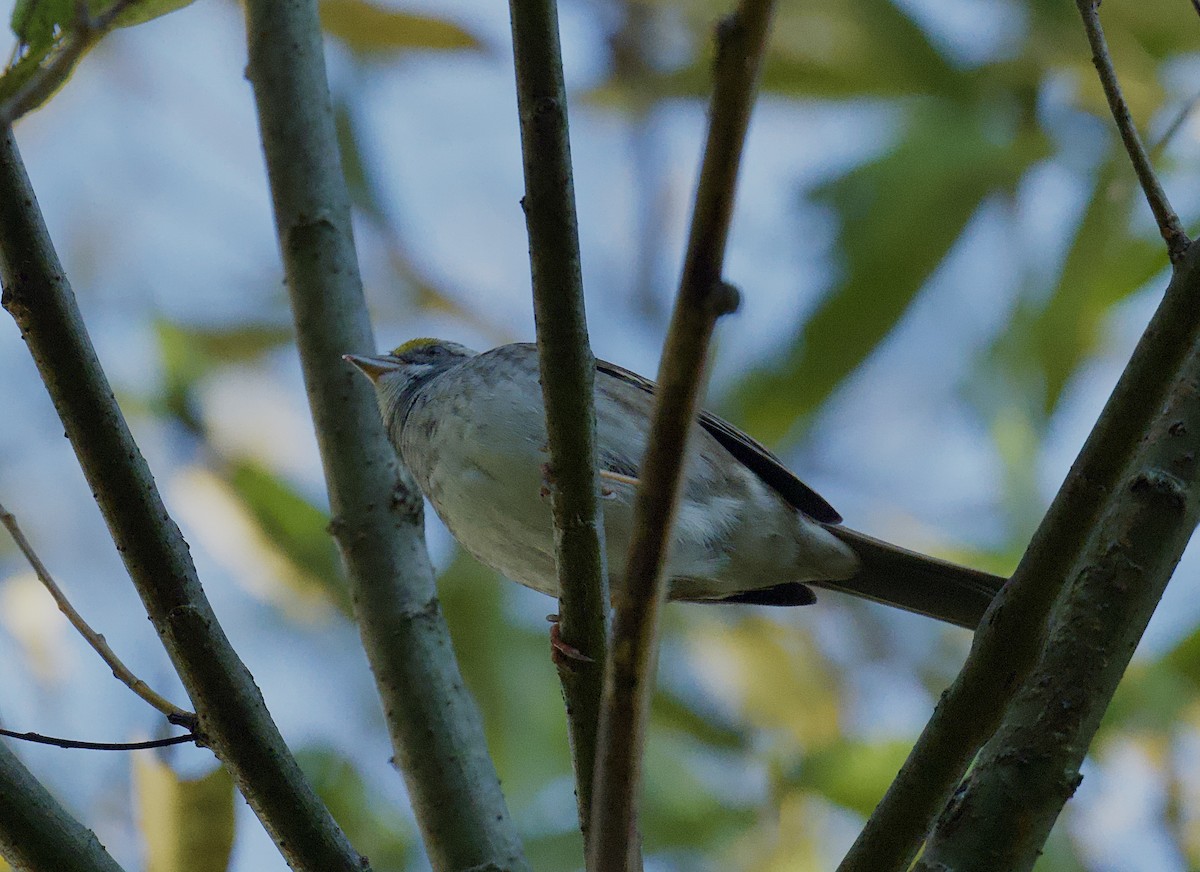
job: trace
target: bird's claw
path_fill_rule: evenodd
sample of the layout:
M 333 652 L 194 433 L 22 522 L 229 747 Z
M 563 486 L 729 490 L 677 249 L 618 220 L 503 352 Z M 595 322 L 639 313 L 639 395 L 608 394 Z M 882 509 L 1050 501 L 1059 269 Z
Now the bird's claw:
M 593 663 L 593 659 L 562 640 L 558 614 L 549 614 L 546 619 L 551 623 L 550 634 L 550 640 L 552 652 L 552 660 L 558 668 L 572 668 L 570 661 L 586 663 Z

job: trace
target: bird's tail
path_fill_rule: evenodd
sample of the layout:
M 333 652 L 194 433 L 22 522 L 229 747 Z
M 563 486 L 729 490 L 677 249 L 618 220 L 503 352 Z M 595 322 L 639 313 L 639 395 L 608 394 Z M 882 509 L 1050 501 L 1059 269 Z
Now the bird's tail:
M 829 524 L 824 527 L 855 551 L 861 561 L 861 568 L 854 576 L 843 580 L 806 582 L 814 586 L 843 592 L 928 616 L 974 630 L 979 624 L 990 603 L 1007 579 L 910 551 L 838 525 Z

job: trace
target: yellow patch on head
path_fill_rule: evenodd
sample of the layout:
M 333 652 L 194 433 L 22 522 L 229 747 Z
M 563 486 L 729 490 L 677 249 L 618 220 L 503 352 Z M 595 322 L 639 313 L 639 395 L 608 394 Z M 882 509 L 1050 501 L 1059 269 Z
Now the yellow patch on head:
M 395 357 L 400 356 L 409 351 L 425 346 L 441 344 L 443 340 L 427 337 L 410 339 L 393 349 L 389 354 Z

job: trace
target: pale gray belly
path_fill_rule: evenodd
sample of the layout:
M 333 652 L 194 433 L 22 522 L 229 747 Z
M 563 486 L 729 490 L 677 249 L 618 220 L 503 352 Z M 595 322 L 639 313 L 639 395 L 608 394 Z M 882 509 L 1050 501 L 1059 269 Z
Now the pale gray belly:
M 549 594 L 557 595 L 552 508 L 543 466 L 549 461 L 541 415 L 521 414 L 517 396 L 507 396 L 502 387 L 470 415 L 427 406 L 415 409 L 400 439 L 405 462 L 453 536 L 477 559 L 515 581 Z M 834 537 L 794 511 L 749 471 L 740 466 L 736 495 L 708 487 L 686 487 L 666 568 L 679 597 L 716 597 L 760 587 L 821 577 L 845 577 L 852 556 Z M 622 579 L 631 529 L 634 487 L 605 480 L 602 503 L 610 578 Z

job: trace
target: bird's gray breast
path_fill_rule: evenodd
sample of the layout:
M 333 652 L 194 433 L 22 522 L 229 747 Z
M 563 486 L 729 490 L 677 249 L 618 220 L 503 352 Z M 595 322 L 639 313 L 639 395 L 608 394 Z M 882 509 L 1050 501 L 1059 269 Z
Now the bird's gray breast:
M 441 518 L 462 545 L 485 564 L 522 583 L 552 593 L 557 590 L 553 551 L 553 522 L 543 466 L 548 461 L 544 423 L 540 402 L 533 411 L 519 381 L 482 379 L 454 371 L 438 379 L 436 391 L 421 392 L 400 424 L 397 442 L 402 458 Z M 535 380 L 527 389 L 539 390 Z

